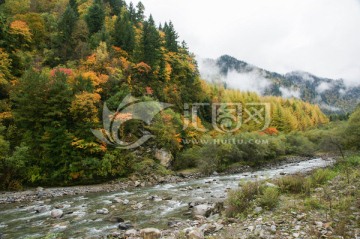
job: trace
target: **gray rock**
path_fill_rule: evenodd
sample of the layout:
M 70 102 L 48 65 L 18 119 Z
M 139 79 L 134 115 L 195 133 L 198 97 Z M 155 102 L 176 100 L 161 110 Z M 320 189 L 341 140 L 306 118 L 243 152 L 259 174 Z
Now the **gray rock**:
M 306 216 L 306 214 L 304 213 L 297 215 L 296 219 L 297 217 L 297 221 L 298 219 L 299 221 L 304 219 Z
M 116 203 L 121 203 L 124 201 L 120 198 L 117 197 L 111 200 L 113 201 L 111 202 Z
M 96 214 L 101 214 L 105 215 L 109 213 L 109 210 L 105 208 L 101 209 L 98 209 L 96 212 Z
M 63 215 L 64 214 L 62 210 L 58 209 L 55 209 L 51 211 L 51 217 L 56 218 L 61 218 Z
M 193 209 L 193 216 L 203 216 L 207 217 L 210 216 L 211 213 L 213 209 L 214 208 L 206 204 L 199 204 L 201 205 L 194 206 Z
M 138 203 L 132 206 L 133 209 L 137 209 L 137 210 L 142 208 L 144 206 L 141 202 L 139 203 Z
M 266 182 L 265 185 L 267 187 L 272 187 L 277 188 L 278 186 L 272 183 L 268 182 Z
M 135 237 L 137 234 L 137 230 L 133 229 L 129 229 L 131 230 L 128 230 L 125 232 L 125 236 L 128 237 Z
M 190 239 L 202 239 L 206 238 L 204 237 L 204 233 L 199 229 L 197 228 L 192 230 L 188 233 L 187 238 Z
M 143 238 L 144 239 L 159 239 L 161 236 L 161 231 L 159 229 L 153 228 L 147 228 L 140 230 L 140 234 Z
M 48 206 L 36 206 L 34 209 L 36 213 L 43 213 L 49 210 L 51 208 Z
M 122 222 L 118 224 L 118 228 L 121 230 L 127 230 L 133 227 L 131 223 L 129 222 Z
M 164 149 L 157 149 L 155 152 L 155 158 L 159 160 L 161 165 L 162 165 L 167 168 L 169 168 L 170 167 L 173 160 L 173 155 L 171 153 Z
M 292 233 L 293 237 L 298 238 L 300 235 L 300 233 L 293 233 L 293 235 Z
M 261 207 L 257 207 L 253 210 L 257 213 L 259 213 L 264 209 Z
M 321 228 L 323 227 L 323 222 L 319 221 L 316 221 L 315 223 L 316 227 Z

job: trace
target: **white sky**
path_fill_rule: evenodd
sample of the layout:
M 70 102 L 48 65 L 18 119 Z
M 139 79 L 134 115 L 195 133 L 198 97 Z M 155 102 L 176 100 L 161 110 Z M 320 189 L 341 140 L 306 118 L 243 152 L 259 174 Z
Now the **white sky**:
M 156 22 L 172 21 L 181 38 L 187 41 L 191 51 L 201 58 L 216 58 L 224 54 L 228 54 L 242 60 L 263 68 L 281 73 L 297 70 L 307 71 L 316 75 L 331 78 L 343 78 L 349 83 L 360 83 L 360 0 L 223 0 L 219 1 L 209 0 L 141 0 L 146 8 L 146 14 L 152 13 Z M 134 0 L 135 5 L 139 0 Z

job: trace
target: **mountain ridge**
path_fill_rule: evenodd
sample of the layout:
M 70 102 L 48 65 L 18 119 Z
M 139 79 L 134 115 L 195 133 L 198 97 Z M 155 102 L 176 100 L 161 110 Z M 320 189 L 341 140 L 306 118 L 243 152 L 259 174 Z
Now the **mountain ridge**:
M 334 79 L 316 76 L 317 75 L 304 71 L 293 71 L 283 74 L 270 71 L 237 59 L 229 55 L 223 55 L 216 59 L 202 59 L 199 65 L 201 74 L 204 79 L 211 82 L 223 84 L 227 87 L 243 90 L 249 90 L 249 88 L 243 87 L 247 84 L 251 83 L 250 91 L 254 90 L 265 96 L 279 96 L 287 98 L 295 97 L 313 104 L 318 104 L 323 111 L 328 114 L 346 114 L 352 112 L 359 102 L 360 90 L 360 85 L 351 88 L 346 85 L 343 79 Z M 231 80 L 228 78 L 231 74 Z M 246 77 L 250 75 L 251 73 L 251 77 Z

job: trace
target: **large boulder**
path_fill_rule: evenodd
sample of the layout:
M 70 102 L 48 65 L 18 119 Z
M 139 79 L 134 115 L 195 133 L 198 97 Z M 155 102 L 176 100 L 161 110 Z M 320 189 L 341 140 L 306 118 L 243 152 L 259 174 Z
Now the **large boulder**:
M 204 238 L 204 233 L 198 228 L 196 228 L 192 230 L 188 233 L 187 238 L 190 239 L 204 239 L 205 237 Z
M 199 204 L 201 205 L 197 205 L 193 207 L 193 212 L 192 210 L 193 216 L 200 216 L 209 217 L 214 209 L 213 207 L 207 204 Z
M 159 239 L 161 236 L 161 231 L 159 229 L 153 228 L 148 228 L 140 230 L 140 234 L 143 239 Z
M 62 210 L 58 209 L 55 209 L 51 211 L 51 217 L 56 218 L 61 218 L 63 215 L 64 214 Z
M 161 165 L 162 165 L 167 168 L 169 168 L 170 167 L 173 160 L 173 155 L 168 151 L 164 149 L 156 149 L 155 152 L 155 158 L 159 160 Z

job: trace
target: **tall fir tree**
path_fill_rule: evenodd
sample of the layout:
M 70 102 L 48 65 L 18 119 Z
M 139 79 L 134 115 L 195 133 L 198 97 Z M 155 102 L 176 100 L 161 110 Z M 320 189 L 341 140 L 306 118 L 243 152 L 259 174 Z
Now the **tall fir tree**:
M 70 4 L 69 3 L 64 13 L 61 17 L 58 25 L 59 37 L 59 43 L 60 56 L 64 61 L 69 59 L 73 52 L 73 48 L 74 48 L 71 37 L 75 27 L 76 22 L 78 18 L 77 14 L 74 10 Z
M 85 17 L 85 19 L 87 23 L 90 35 L 91 34 L 93 34 L 99 32 L 102 28 L 104 24 L 105 18 L 105 12 L 103 8 L 102 1 L 100 0 L 95 0 L 93 5 L 89 8 L 88 13 Z
M 161 53 L 161 45 L 160 36 L 158 31 L 155 25 L 152 15 L 150 15 L 149 20 L 144 22 L 143 33 L 143 37 L 142 41 L 143 47 L 143 61 L 149 65 L 154 69 L 160 63 L 159 61 L 162 56 Z
M 70 0 L 69 3 L 70 6 L 74 11 L 77 16 L 79 16 L 78 8 L 78 4 L 76 0 Z
M 129 10 L 129 14 L 130 20 L 134 23 L 136 23 L 136 11 L 132 2 L 130 2 L 128 12 Z
M 114 32 L 113 36 L 114 40 L 114 45 L 120 47 L 124 50 L 131 54 L 133 52 L 135 45 L 135 34 L 133 25 L 131 21 L 130 20 L 129 14 L 126 10 L 122 15 L 119 15 L 114 25 Z
M 123 0 L 109 0 L 110 8 L 111 6 L 111 11 L 112 15 L 114 15 L 118 16 L 121 12 L 122 7 L 126 6 L 125 5 L 125 1 L 124 3 Z
M 139 22 L 143 22 L 145 18 L 144 14 L 145 10 L 145 6 L 143 5 L 141 1 L 140 0 L 136 7 L 137 11 L 136 12 L 136 21 Z
M 165 36 L 165 41 L 166 47 L 169 51 L 174 52 L 178 52 L 178 35 L 174 28 L 173 24 L 170 20 L 169 24 L 165 23 L 163 30 L 164 30 Z

